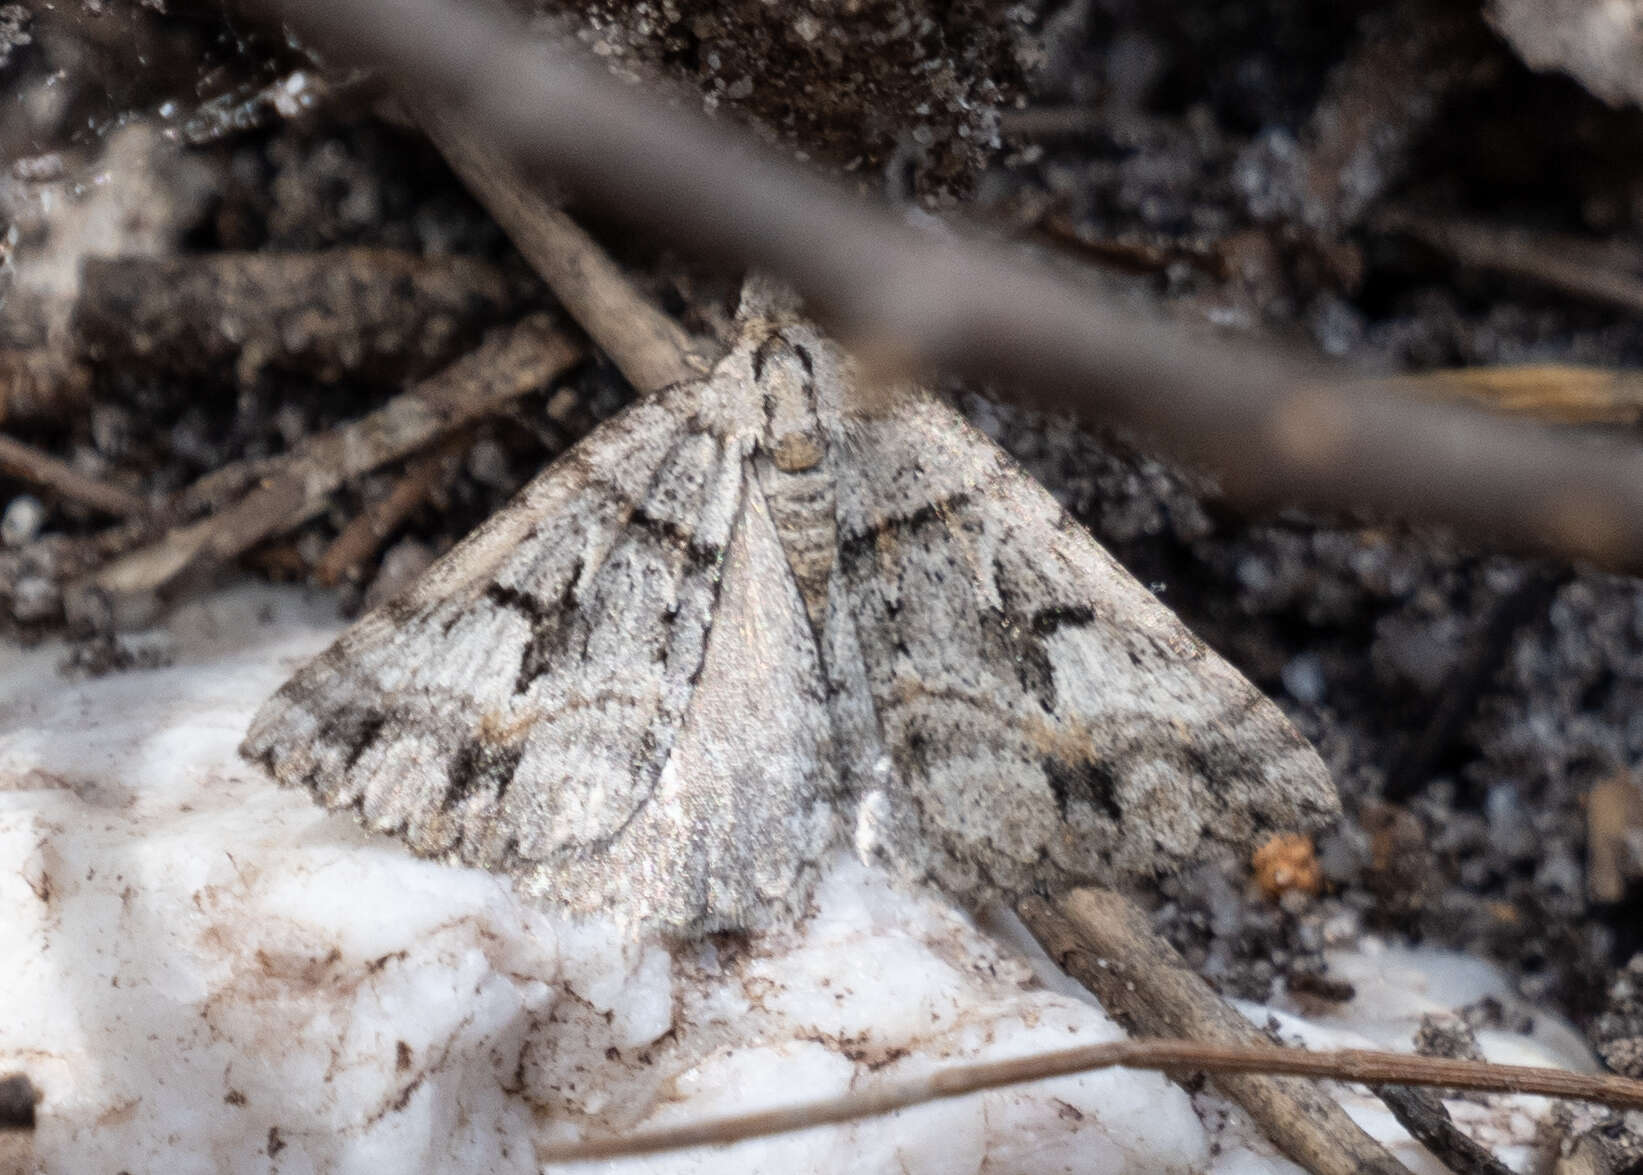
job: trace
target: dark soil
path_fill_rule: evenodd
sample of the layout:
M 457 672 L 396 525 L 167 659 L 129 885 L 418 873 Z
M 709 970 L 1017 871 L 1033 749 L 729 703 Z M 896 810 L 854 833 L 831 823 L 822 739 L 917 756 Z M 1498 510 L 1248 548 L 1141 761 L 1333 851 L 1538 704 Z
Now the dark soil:
M 1469 4 L 1081 0 L 1063 5 L 822 0 L 801 7 L 744 0 L 612 5 L 590 1 L 551 15 L 620 70 L 700 89 L 710 105 L 751 115 L 764 132 L 897 198 L 967 209 L 990 226 L 1109 269 L 1127 296 L 1223 329 L 1303 343 L 1360 371 L 1528 361 L 1643 364 L 1643 322 L 1633 313 L 1462 265 L 1387 226 L 1390 211 L 1580 236 L 1625 251 L 1643 247 L 1643 113 L 1607 108 L 1566 77 L 1530 73 Z M 1477 951 L 1507 966 L 1525 993 L 1587 1028 L 1611 1064 L 1637 1069 L 1638 890 L 1600 906 L 1588 898 L 1585 799 L 1592 785 L 1643 758 L 1643 598 L 1633 580 L 1511 558 L 1389 520 L 1238 511 L 1205 479 L 1144 456 L 1133 437 L 1096 437 L 956 388 L 963 404 L 1186 621 L 1282 704 L 1332 768 L 1349 816 L 1319 847 L 1328 894 L 1273 903 L 1216 870 L 1160 882 L 1156 922 L 1229 993 L 1265 998 L 1276 984 L 1329 995 L 1321 948 L 1361 928 Z M 308 64 L 294 51 L 201 10 L 72 0 L 35 14 L 0 6 L 0 227 L 14 224 L 12 294 L 0 307 L 0 351 L 61 351 L 89 369 L 90 393 L 68 411 L 14 410 L 6 431 L 134 492 L 170 491 L 229 461 L 267 454 L 382 402 L 383 367 L 359 363 L 241 362 L 206 348 L 128 353 L 75 338 L 58 289 L 29 284 L 30 260 L 86 227 L 42 207 L 41 192 L 79 196 L 122 124 L 149 127 L 148 215 L 171 226 L 148 251 L 161 258 L 367 246 L 485 261 L 496 293 L 446 332 L 458 342 L 534 299 L 523 264 L 426 143 L 384 104 L 369 79 L 290 76 Z M 542 394 L 481 433 L 459 473 L 385 547 L 445 548 L 629 393 L 609 368 L 589 363 L 553 403 Z M 62 624 L 54 589 L 85 562 L 103 520 L 63 503 L 16 504 L 35 488 L 0 478 L 12 547 L 0 550 L 0 597 L 10 632 L 28 638 Z M 300 578 L 345 523 L 393 482 L 392 469 L 348 488 L 325 515 L 255 553 L 253 567 Z M 616 246 L 671 308 L 702 317 L 734 284 L 669 255 L 662 225 L 650 245 Z M 81 297 L 108 303 L 114 271 L 104 266 Z M 237 288 L 233 312 L 254 312 L 261 295 Z M 339 589 L 356 602 L 374 575 Z

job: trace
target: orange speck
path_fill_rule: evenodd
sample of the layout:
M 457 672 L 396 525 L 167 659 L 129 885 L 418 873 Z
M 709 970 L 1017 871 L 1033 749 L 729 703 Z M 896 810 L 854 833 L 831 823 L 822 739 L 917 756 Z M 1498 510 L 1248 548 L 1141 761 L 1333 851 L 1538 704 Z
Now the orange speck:
M 1275 900 L 1286 893 L 1296 891 L 1315 896 L 1322 891 L 1323 877 L 1310 836 L 1281 833 L 1270 838 L 1253 855 L 1251 862 L 1257 884 L 1268 898 Z

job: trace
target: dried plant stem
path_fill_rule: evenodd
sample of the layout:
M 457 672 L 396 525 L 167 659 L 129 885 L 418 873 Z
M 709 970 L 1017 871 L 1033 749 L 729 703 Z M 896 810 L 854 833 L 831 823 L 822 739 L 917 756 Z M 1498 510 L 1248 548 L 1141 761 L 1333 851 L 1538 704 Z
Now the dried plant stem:
M 136 362 L 145 370 L 220 378 L 231 370 L 242 384 L 253 383 L 264 369 L 276 369 L 330 383 L 346 375 L 391 387 L 428 375 L 473 347 L 481 329 L 519 316 L 527 287 L 487 262 L 458 255 L 428 257 L 382 247 L 350 247 L 308 251 L 227 251 L 159 257 L 89 257 L 71 317 L 76 348 L 105 368 Z
M 315 579 L 328 586 L 337 584 L 351 571 L 373 555 L 382 543 L 439 484 L 450 476 L 473 438 L 464 431 L 446 439 L 429 452 L 411 460 L 388 494 L 361 511 L 335 539 L 314 568 Z
M 138 496 L 80 473 L 67 464 L 15 439 L 0 434 L 0 471 L 45 489 L 65 499 L 113 516 L 124 518 L 143 515 L 147 509 L 146 503 Z
M 1486 366 L 1436 370 L 1375 381 L 1383 387 L 1429 398 L 1469 402 L 1499 413 L 1532 418 L 1554 424 L 1585 425 L 1633 425 L 1643 418 L 1643 372 L 1566 364 L 1531 364 Z
M 869 1117 L 976 1092 L 1111 1067 L 1213 1073 L 1223 1079 L 1238 1076 L 1267 1080 L 1271 1074 L 1355 1082 L 1450 1087 L 1492 1092 L 1523 1093 L 1587 1100 L 1625 1108 L 1643 1108 L 1643 1082 L 1611 1076 L 1594 1076 L 1558 1070 L 1365 1050 L 1309 1052 L 1270 1045 L 1233 1045 L 1184 1040 L 1138 1039 L 1087 1045 L 1027 1057 L 957 1066 L 829 1099 L 606 1139 L 537 1147 L 539 1162 L 561 1162 L 655 1153 L 696 1146 L 717 1145 Z M 1406 1170 L 1388 1155 L 1379 1165 L 1358 1166 L 1350 1153 L 1336 1152 L 1308 1170 L 1365 1172 Z
M 1451 218 L 1440 219 L 1391 208 L 1375 216 L 1372 226 L 1379 232 L 1406 234 L 1468 266 L 1530 280 L 1587 301 L 1608 305 L 1632 314 L 1643 313 L 1643 280 L 1635 275 L 1643 260 L 1634 250 L 1620 251 L 1583 238 Z
M 1512 1175 L 1509 1168 L 1484 1147 L 1465 1134 L 1453 1121 L 1438 1095 L 1430 1090 L 1403 1085 L 1382 1084 L 1370 1086 L 1404 1129 L 1455 1175 Z
M 1320 1056 L 1273 1048 L 1250 1022 L 1223 1001 L 1150 926 L 1144 914 L 1120 894 L 1086 887 L 1052 901 L 1034 897 L 1019 902 L 1018 913 L 1055 962 L 1095 994 L 1107 1011 L 1137 1033 L 1159 1037 L 1187 1038 L 1212 1050 L 1228 1050 L 1219 1059 L 1268 1053 L 1277 1065 L 1217 1066 L 1215 1083 L 1222 1092 L 1241 1105 L 1280 1151 L 1315 1175 L 1408 1174 L 1406 1169 L 1365 1132 L 1318 1086 L 1282 1074 L 1388 1081 L 1402 1078 L 1357 1076 L 1345 1071 L 1356 1054 L 1330 1054 L 1332 1061 L 1310 1068 Z M 1385 1053 L 1400 1073 L 1414 1072 L 1405 1062 L 1428 1060 Z
M 454 170 L 487 209 L 562 304 L 636 389 L 645 392 L 701 376 L 711 365 L 705 350 L 678 323 L 649 302 L 628 280 L 617 264 L 569 217 L 550 202 L 541 185 L 527 182 L 507 158 L 452 120 L 431 110 L 422 110 L 418 120 Z

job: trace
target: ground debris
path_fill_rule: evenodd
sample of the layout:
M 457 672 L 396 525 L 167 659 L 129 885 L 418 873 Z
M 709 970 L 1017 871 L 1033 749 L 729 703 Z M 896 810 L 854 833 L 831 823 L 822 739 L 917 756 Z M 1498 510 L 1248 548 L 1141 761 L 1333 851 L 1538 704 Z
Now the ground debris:
M 699 91 L 709 109 L 733 109 L 788 145 L 864 174 L 875 188 L 888 180 L 894 191 L 948 205 L 967 195 L 976 177 L 998 157 L 997 114 L 1022 93 L 1027 70 L 1039 55 L 1031 24 L 1038 4 L 987 0 L 938 5 L 912 0 L 863 5 L 832 0 L 797 6 L 750 0 L 688 0 L 682 3 L 609 4 L 608 0 L 548 0 L 537 7 L 564 15 L 577 38 L 619 70 L 634 72 L 657 68 Z
M 556 20 L 621 73 L 663 72 L 697 87 L 707 105 L 752 114 L 772 135 L 861 182 L 948 203 L 974 190 L 973 212 L 1001 227 L 1040 226 L 1123 268 L 1110 284 L 1124 298 L 1223 330 L 1268 332 L 1339 356 L 1370 376 L 1483 364 L 1587 366 L 1618 373 L 1643 363 L 1643 321 L 1614 298 L 1576 297 L 1540 276 L 1466 263 L 1376 219 L 1394 206 L 1446 224 L 1509 227 L 1554 257 L 1577 239 L 1624 260 L 1643 246 L 1639 112 L 1611 110 L 1566 79 L 1533 74 L 1485 30 L 1476 6 L 1416 0 L 1393 6 L 1266 0 L 1245 4 L 959 6 L 718 3 L 607 5 L 556 5 Z M 1643 599 L 1633 581 L 1581 572 L 1553 583 L 1545 606 L 1501 639 L 1500 658 L 1436 755 L 1388 795 L 1388 776 L 1427 726 L 1477 635 L 1537 568 L 1472 550 L 1461 536 L 1412 531 L 1380 519 L 1233 510 L 1208 479 L 1148 457 L 1135 437 L 1094 436 L 961 390 L 960 403 L 1176 612 L 1279 702 L 1325 756 L 1351 813 L 1317 848 L 1324 893 L 1300 906 L 1244 892 L 1242 875 L 1209 870 L 1162 882 L 1153 920 L 1230 995 L 1328 985 L 1324 951 L 1367 927 L 1490 953 L 1511 967 L 1526 991 L 1592 1024 L 1623 960 L 1640 947 L 1632 894 L 1592 906 L 1586 893 L 1587 797 L 1595 784 L 1643 757 Z M 104 358 L 76 370 L 75 344 L 42 325 L 78 297 L 82 257 L 150 253 L 151 261 L 94 262 L 89 273 L 182 280 L 255 249 L 263 266 L 312 264 L 322 250 L 392 249 L 418 264 L 495 267 L 503 294 L 444 303 L 443 345 L 528 305 L 509 285 L 524 266 L 426 143 L 367 107 L 322 106 L 186 149 L 166 137 L 214 95 L 262 94 L 299 66 L 288 55 L 137 6 L 109 6 L 100 26 L 63 7 L 22 21 L 1 69 L 31 101 L 0 117 L 0 218 L 18 227 L 0 340 L 16 356 L 85 375 L 38 413 L 14 389 L 4 428 L 80 470 L 163 497 L 197 485 L 191 512 L 231 504 L 301 442 L 375 409 L 395 388 L 394 363 L 434 362 L 411 318 L 355 341 L 323 331 L 298 345 L 259 319 L 271 297 L 250 281 L 237 288 L 251 345 L 217 336 L 209 280 L 176 318 L 131 332 L 110 302 L 91 331 Z M 379 548 L 411 567 L 482 520 L 541 464 L 633 394 L 609 366 L 595 364 L 476 430 L 472 448 L 439 483 L 439 508 L 412 510 Z M 0 550 L 0 624 L 26 635 L 63 624 L 62 588 L 161 535 L 145 522 L 112 527 L 26 483 L 1 478 L 0 508 L 23 494 L 31 539 Z M 391 466 L 344 484 L 273 552 L 286 570 L 305 575 L 348 527 L 417 471 Z M 624 261 L 692 328 L 726 313 L 711 303 L 733 280 L 655 253 L 664 239 L 624 244 Z M 113 134 L 81 134 L 87 111 L 114 101 L 132 120 Z M 382 565 L 365 558 L 339 589 L 357 597 Z M 106 47 L 126 34 L 159 64 L 136 76 L 135 54 Z M 222 35 L 209 86 L 198 86 L 203 41 Z M 61 68 L 62 106 L 47 106 L 45 77 Z M 1395 44 L 1400 22 L 1430 30 L 1420 43 Z M 994 136 L 996 114 L 1019 100 L 1032 102 Z M 140 354 L 121 330 L 163 340 Z

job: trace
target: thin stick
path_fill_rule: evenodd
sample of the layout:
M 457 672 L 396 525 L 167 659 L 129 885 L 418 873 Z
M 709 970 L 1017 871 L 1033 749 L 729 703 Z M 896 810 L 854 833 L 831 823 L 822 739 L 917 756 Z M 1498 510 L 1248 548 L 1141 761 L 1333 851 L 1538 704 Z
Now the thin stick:
M 1454 1175 L 1512 1175 L 1509 1168 L 1484 1147 L 1464 1133 L 1454 1122 L 1437 1094 L 1429 1090 L 1410 1086 L 1382 1084 L 1371 1086 L 1371 1090 L 1386 1105 L 1400 1125 Z
M 364 509 L 350 522 L 330 545 L 314 568 L 314 576 L 322 584 L 333 586 L 376 551 L 382 543 L 452 470 L 473 439 L 464 431 L 449 438 L 433 450 L 411 460 L 388 494 Z
M 696 253 L 768 268 L 789 278 L 841 335 L 1012 387 L 1020 400 L 1106 422 L 1118 419 L 1219 472 L 1232 492 L 1435 520 L 1524 549 L 1553 550 L 1622 570 L 1643 569 L 1643 455 L 1634 448 L 1593 448 L 1528 425 L 1450 406 L 1343 388 L 1316 368 L 1256 347 L 1232 347 L 1105 305 L 1091 288 L 1011 250 L 909 223 L 693 112 L 666 105 L 529 34 L 523 25 L 483 7 L 430 0 L 262 0 L 339 56 L 377 67 L 411 95 L 484 132 L 529 174 L 550 175 L 579 198 L 636 224 L 667 227 L 669 239 Z
M 282 456 L 247 458 L 230 462 L 207 473 L 174 494 L 166 504 L 165 511 L 173 520 L 195 518 L 205 513 L 221 509 L 240 498 L 256 485 L 278 474 L 289 454 Z
M 138 496 L 82 474 L 69 465 L 15 439 L 0 434 L 0 471 L 42 487 L 66 499 L 110 515 L 123 518 L 141 515 L 148 510 L 147 504 Z
M 1381 386 L 1419 396 L 1468 402 L 1501 413 L 1537 419 L 1548 423 L 1577 425 L 1634 424 L 1643 418 L 1643 372 L 1566 364 L 1524 364 L 1442 369 L 1375 381 Z
M 1468 266 L 1527 279 L 1587 301 L 1609 305 L 1632 314 L 1643 313 L 1643 281 L 1633 272 L 1643 260 L 1634 251 L 1619 257 L 1613 249 L 1583 238 L 1458 219 L 1439 219 L 1399 210 L 1387 210 L 1374 217 L 1373 228 L 1382 232 L 1406 234 Z
M 1054 961 L 1096 995 L 1107 1011 L 1140 1035 L 1189 1039 L 1243 1056 L 1244 1049 L 1272 1049 L 1254 1025 L 1223 1001 L 1151 927 L 1144 914 L 1120 894 L 1084 887 L 1051 902 L 1036 897 L 1021 900 L 1017 912 Z M 1214 1084 L 1249 1113 L 1265 1135 L 1286 1155 L 1314 1175 L 1409 1174 L 1385 1148 L 1366 1134 L 1334 1100 L 1313 1084 L 1270 1073 L 1303 1073 L 1303 1069 L 1255 1067 L 1219 1070 Z M 1335 1075 L 1335 1070 L 1327 1066 L 1306 1076 Z M 1290 1060 L 1311 1056 L 1279 1049 Z
M 1591 1101 L 1623 1108 L 1643 1108 L 1643 1082 L 1615 1076 L 1579 1074 L 1562 1070 L 1364 1050 L 1312 1052 L 1269 1045 L 1229 1045 L 1186 1040 L 1136 1039 L 1080 1046 L 1026 1057 L 957 1066 L 833 1098 L 612 1138 L 537 1147 L 538 1161 L 559 1162 L 646 1154 L 706 1145 L 722 1145 L 775 1134 L 866 1118 L 977 1092 L 1112 1067 L 1146 1070 L 1202 1071 L 1222 1075 L 1285 1075 L 1352 1082 L 1447 1087 L 1490 1092 L 1534 1094 Z
M 508 159 L 454 121 L 426 109 L 418 115 L 425 130 L 456 173 L 484 205 L 565 308 L 638 391 L 647 392 L 700 376 L 711 366 L 703 349 L 682 327 L 638 292 L 612 259 L 588 235 L 543 194 L 543 185 L 527 182 Z
M 495 411 L 526 392 L 547 385 L 581 356 L 581 348 L 558 330 L 548 316 L 535 315 L 492 335 L 473 352 L 368 415 L 302 441 L 289 454 L 270 465 L 262 482 L 235 504 L 199 522 L 173 530 L 157 542 L 114 561 L 93 575 L 90 587 L 112 598 L 116 617 L 145 615 L 154 598 L 189 574 L 230 560 L 266 537 L 295 526 L 321 510 L 329 494 L 348 479 L 416 451 L 432 439 Z

